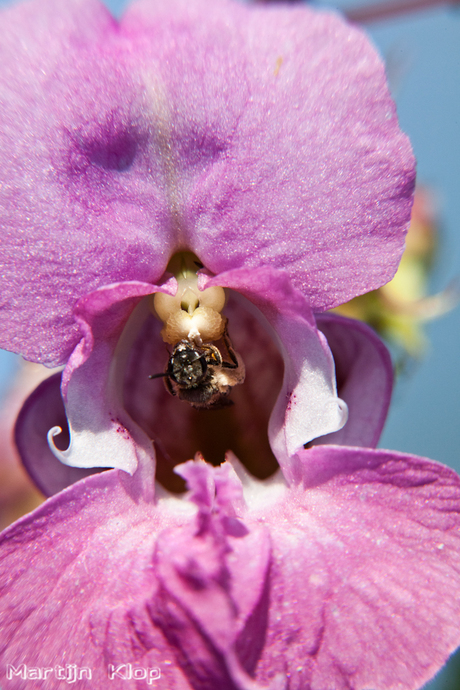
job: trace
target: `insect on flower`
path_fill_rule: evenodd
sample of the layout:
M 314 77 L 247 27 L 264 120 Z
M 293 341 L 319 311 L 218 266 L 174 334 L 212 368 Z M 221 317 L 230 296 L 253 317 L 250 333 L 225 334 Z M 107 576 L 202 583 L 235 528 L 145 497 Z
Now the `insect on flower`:
M 164 373 L 151 375 L 151 379 L 164 377 L 167 390 L 173 395 L 197 408 L 208 409 L 216 409 L 233 404 L 228 397 L 234 386 L 243 383 L 245 376 L 245 369 L 242 359 L 234 350 L 227 330 L 228 319 L 220 313 L 225 305 L 225 292 L 223 288 L 215 286 L 202 291 L 198 290 L 198 278 L 195 266 L 202 267 L 189 254 L 183 254 L 173 258 L 170 267 L 173 271 L 178 263 L 180 268 L 175 274 L 178 286 L 175 296 L 157 293 L 152 298 L 153 311 L 164 324 L 161 334 L 166 343 L 173 345 L 173 349 Z M 220 348 L 211 343 L 222 341 L 222 348 L 225 348 L 228 359 L 224 358 Z
M 398 266 L 412 199 L 414 163 L 408 139 L 400 131 L 379 58 L 359 30 L 331 14 L 309 8 L 206 0 L 135 1 L 117 23 L 98 0 L 30 0 L 1 12 L 0 111 L 1 328 L 0 344 L 35 361 L 66 367 L 28 397 L 15 429 L 24 462 L 50 499 L 0 535 L 0 676 L 25 658 L 32 668 L 48 668 L 69 658 L 92 670 L 91 690 L 147 688 L 146 679 L 108 678 L 107 667 L 161 668 L 162 686 L 171 690 L 246 689 L 414 690 L 432 677 L 460 642 L 460 479 L 452 471 L 423 458 L 375 449 L 389 401 L 392 374 L 389 356 L 371 330 L 322 312 L 385 283 Z M 227 333 L 224 288 L 233 291 L 226 309 L 229 332 L 249 371 L 235 406 L 210 416 L 195 410 L 224 402 L 245 369 Z M 187 483 L 188 493 L 173 495 L 172 468 Z M 70 443 L 64 451 L 53 441 L 66 422 Z M 147 375 L 161 371 L 175 398 Z M 161 337 L 171 350 L 162 363 Z M 18 690 L 25 682 L 16 676 L 11 686 Z M 49 690 L 60 690 L 50 677 Z

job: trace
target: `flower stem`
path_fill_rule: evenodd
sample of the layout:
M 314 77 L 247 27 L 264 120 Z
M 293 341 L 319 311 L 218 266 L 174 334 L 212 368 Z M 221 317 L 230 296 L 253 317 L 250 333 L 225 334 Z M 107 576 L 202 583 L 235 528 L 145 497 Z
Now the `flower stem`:
M 394 18 L 402 14 L 428 9 L 444 5 L 457 6 L 460 4 L 460 0 L 385 0 L 382 2 L 369 3 L 343 10 L 343 13 L 348 20 L 355 23 L 365 24 Z M 303 4 L 303 0 L 283 0 L 289 4 Z M 272 0 L 255 0 L 256 3 L 265 4 L 269 4 Z M 276 2 L 280 0 L 274 0 Z
M 354 7 L 344 10 L 344 14 L 350 21 L 362 24 L 370 23 L 383 20 L 391 19 L 403 14 L 420 10 L 428 9 L 443 5 L 459 6 L 459 0 L 391 0 L 381 2 Z

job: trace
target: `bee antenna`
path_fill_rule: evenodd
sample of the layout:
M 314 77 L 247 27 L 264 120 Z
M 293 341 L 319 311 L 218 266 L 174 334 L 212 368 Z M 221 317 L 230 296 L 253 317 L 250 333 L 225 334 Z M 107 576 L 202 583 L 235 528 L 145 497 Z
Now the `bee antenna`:
M 164 373 L 160 373 L 151 375 L 148 376 L 149 379 L 154 379 L 164 377 L 169 377 L 170 375 L 169 373 L 165 372 Z

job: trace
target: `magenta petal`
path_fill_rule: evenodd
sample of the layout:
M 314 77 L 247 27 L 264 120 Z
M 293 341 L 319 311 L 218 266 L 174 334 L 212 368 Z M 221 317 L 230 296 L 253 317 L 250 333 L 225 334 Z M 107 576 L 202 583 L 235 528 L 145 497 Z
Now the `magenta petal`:
M 291 688 L 318 690 L 415 690 L 432 677 L 460 641 L 460 478 L 451 470 L 424 459 L 386 451 L 320 446 L 299 452 L 303 482 L 271 497 L 259 483 L 267 501 L 254 501 L 254 488 L 243 482 L 247 507 L 233 503 L 232 494 L 239 502 L 236 477 L 232 470 L 188 463 L 186 473 L 199 510 L 196 521 L 191 511 L 174 509 L 176 499 L 163 498 L 156 506 L 143 500 L 142 480 L 114 470 L 81 480 L 8 529 L 0 536 L 0 661 L 4 670 L 7 664 L 17 664 L 26 649 L 28 666 L 53 667 L 61 660 L 93 669 L 92 689 L 106 690 L 108 664 L 132 664 L 161 668 L 165 685 L 172 690 Z M 121 680 L 112 686 L 118 690 L 126 687 Z
M 72 315 L 76 300 L 102 286 L 127 280 L 154 281 L 160 277 L 175 246 L 165 196 L 161 189 L 163 173 L 158 155 L 149 148 L 151 113 L 144 100 L 144 85 L 126 64 L 130 47 L 120 40 L 118 24 L 99 0 L 37 0 L 2 9 L 0 59 L 0 144 L 1 170 L 0 219 L 2 250 L 2 277 L 1 346 L 18 352 L 33 360 L 51 364 L 64 364 L 81 336 Z
M 316 317 L 318 328 L 326 337 L 334 358 L 337 381 L 337 393 L 348 406 L 348 422 L 339 431 L 314 440 L 313 443 L 369 447 L 376 447 L 386 419 L 391 397 L 393 378 L 393 369 L 389 352 L 378 336 L 366 325 L 358 321 L 331 314 L 323 314 Z
M 67 431 L 67 424 L 65 410 L 60 391 L 61 374 L 57 373 L 42 382 L 26 400 L 21 410 L 15 425 L 15 440 L 24 466 L 38 488 L 47 496 L 53 495 L 70 485 L 89 475 L 99 472 L 101 468 L 91 468 L 87 469 L 68 466 L 59 461 L 51 451 L 47 441 L 47 434 L 50 428 L 58 426 Z M 69 434 L 65 434 L 67 443 Z
M 130 5 L 120 27 L 139 49 L 132 59 L 157 98 L 156 113 L 164 126 L 164 137 L 175 152 L 174 198 L 183 203 L 183 241 L 215 275 L 236 268 L 255 268 L 264 265 L 288 271 L 295 286 L 307 294 L 314 311 L 326 309 L 387 282 L 395 273 L 403 248 L 405 228 L 409 222 L 415 173 L 410 143 L 398 128 L 395 108 L 386 85 L 384 65 L 364 34 L 333 14 L 314 10 L 299 4 L 295 7 L 275 3 L 270 6 L 211 0 L 156 2 L 141 0 Z
M 262 265 L 287 270 L 295 286 L 305 292 L 315 310 L 327 308 L 384 283 L 394 274 L 403 248 L 404 230 L 409 220 L 415 167 L 408 141 L 398 128 L 394 105 L 386 88 L 383 64 L 363 34 L 334 15 L 299 7 L 248 7 L 241 3 L 209 0 L 134 3 L 119 25 L 98 0 L 33 0 L 2 11 L 0 58 L 0 229 L 2 245 L 0 345 L 47 364 L 63 364 L 78 343 L 79 332 L 73 318 L 73 306 L 84 295 L 112 283 L 127 281 L 157 282 L 174 252 L 187 247 L 215 274 L 237 268 L 255 269 Z
M 132 688 L 137 685 L 116 678 L 110 682 L 108 676 L 109 665 L 127 664 L 161 669 L 164 686 L 176 690 L 191 690 L 177 666 L 164 663 L 173 657 L 173 652 L 158 629 L 147 619 L 146 604 L 155 594 L 156 578 L 151 564 L 158 532 L 165 527 L 182 523 L 169 513 L 163 516 L 160 510 L 142 500 L 142 489 L 135 480 L 122 472 L 110 471 L 86 479 L 47 501 L 35 511 L 8 528 L 0 537 L 0 667 L 3 680 L 8 664 L 42 668 L 70 664 L 92 669 L 92 680 L 88 684 L 78 683 L 74 687 L 98 690 Z M 13 690 L 25 687 L 19 677 L 7 682 Z M 62 687 L 53 674 L 47 687 Z
M 269 524 L 274 556 L 271 607 L 271 624 L 262 658 L 258 667 L 258 677 L 265 678 L 285 668 L 291 670 L 292 687 L 341 690 L 415 690 L 430 679 L 460 643 L 460 478 L 450 469 L 422 458 L 392 452 L 331 446 L 318 446 L 300 453 L 304 475 L 303 486 L 288 493 L 285 503 L 272 508 Z

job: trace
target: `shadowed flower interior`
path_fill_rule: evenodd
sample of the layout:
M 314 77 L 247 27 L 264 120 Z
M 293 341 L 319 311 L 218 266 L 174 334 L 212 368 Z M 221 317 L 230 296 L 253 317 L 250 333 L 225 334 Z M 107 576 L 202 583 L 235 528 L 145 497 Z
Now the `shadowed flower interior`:
M 150 314 L 146 319 L 129 359 L 125 383 L 125 404 L 129 413 L 154 441 L 157 459 L 157 479 L 169 488 L 183 485 L 178 476 L 172 472 L 174 466 L 192 457 L 199 450 L 208 462 L 217 465 L 224 461 L 226 452 L 231 450 L 254 475 L 264 479 L 279 468 L 268 441 L 268 422 L 283 382 L 283 360 L 269 333 L 243 304 L 244 299 L 235 292 L 229 292 L 223 315 L 228 321 L 228 336 L 245 368 L 245 381 L 232 388 L 228 400 L 231 404 L 210 409 L 192 406 L 176 397 L 159 381 L 148 381 L 149 372 L 164 371 L 171 352 L 162 342 L 159 331 L 162 324 Z M 225 343 L 220 343 L 221 350 L 225 352 Z M 221 340 L 219 331 L 216 340 Z

